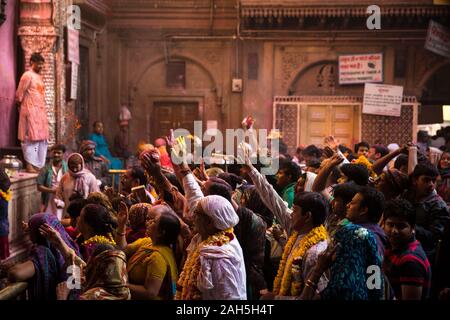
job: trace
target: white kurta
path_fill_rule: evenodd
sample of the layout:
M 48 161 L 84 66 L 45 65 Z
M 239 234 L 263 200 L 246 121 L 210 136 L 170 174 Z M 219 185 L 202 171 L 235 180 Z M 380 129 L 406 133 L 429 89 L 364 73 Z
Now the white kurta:
M 235 237 L 231 242 L 220 246 L 205 246 L 200 251 L 201 268 L 197 280 L 197 286 L 202 295 L 203 300 L 247 300 L 246 287 L 246 275 L 243 255 L 241 247 L 237 239 Z M 187 250 L 190 251 L 195 249 L 201 241 L 200 235 L 196 235 L 192 240 Z

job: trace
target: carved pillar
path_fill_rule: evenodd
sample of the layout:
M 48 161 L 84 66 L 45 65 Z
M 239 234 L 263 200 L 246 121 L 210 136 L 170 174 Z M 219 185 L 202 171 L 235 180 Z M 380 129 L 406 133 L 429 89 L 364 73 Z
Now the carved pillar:
M 49 143 L 53 145 L 56 141 L 56 119 L 57 109 L 56 98 L 57 94 L 56 89 L 60 90 L 64 90 L 64 86 L 58 86 L 56 73 L 57 65 L 56 61 L 57 53 L 55 46 L 59 38 L 59 27 L 54 25 L 56 17 L 54 9 L 54 5 L 51 0 L 44 0 L 40 1 L 32 0 L 20 0 L 20 24 L 18 34 L 20 37 L 21 45 L 24 51 L 24 57 L 25 69 L 29 68 L 29 58 L 33 52 L 40 52 L 45 60 L 45 64 L 41 73 L 45 86 L 45 99 L 49 122 L 49 133 L 50 131 Z

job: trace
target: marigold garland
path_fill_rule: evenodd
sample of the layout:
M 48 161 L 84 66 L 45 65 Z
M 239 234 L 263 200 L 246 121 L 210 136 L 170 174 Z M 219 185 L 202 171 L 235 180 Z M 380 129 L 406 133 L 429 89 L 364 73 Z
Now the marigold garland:
M 294 261 L 301 261 L 308 250 L 313 246 L 322 241 L 327 240 L 328 236 L 325 227 L 322 225 L 311 230 L 305 237 L 301 239 L 297 247 L 293 248 L 294 245 L 298 237 L 298 233 L 294 232 L 289 239 L 285 247 L 277 274 L 276 279 L 275 277 L 273 291 L 275 295 L 285 296 L 287 295 L 296 296 L 300 294 L 300 290 L 302 286 L 294 283 L 292 270 Z M 294 250 L 292 255 L 289 254 Z
M 9 188 L 6 192 L 5 192 L 0 189 L 0 197 L 2 197 L 5 201 L 9 202 L 11 198 L 11 192 Z
M 108 233 L 108 237 L 107 237 L 100 235 L 96 235 L 88 239 L 83 242 L 83 245 L 88 246 L 86 245 L 97 244 L 109 244 L 115 246 L 116 246 L 116 243 L 113 238 L 111 234 L 112 233 Z
M 201 293 L 198 289 L 196 284 L 198 275 L 201 267 L 200 262 L 200 252 L 203 247 L 212 245 L 215 246 L 221 246 L 233 240 L 234 238 L 233 227 L 219 232 L 210 236 L 205 240 L 199 243 L 196 249 L 190 252 L 184 266 L 177 283 L 177 290 L 175 298 L 177 300 L 201 300 Z
M 359 164 L 363 165 L 368 169 L 370 176 L 370 177 L 375 178 L 377 177 L 377 174 L 374 172 L 372 167 L 373 167 L 372 163 L 363 155 L 362 155 L 357 159 L 352 161 L 353 164 Z

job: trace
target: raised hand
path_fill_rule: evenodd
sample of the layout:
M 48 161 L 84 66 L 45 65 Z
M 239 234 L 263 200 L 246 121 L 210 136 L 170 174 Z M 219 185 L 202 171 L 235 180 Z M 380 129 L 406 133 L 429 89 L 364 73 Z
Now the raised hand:
M 166 149 L 169 155 L 173 154 L 172 153 L 172 150 L 176 142 L 175 139 L 173 131 L 173 129 L 170 129 L 169 135 L 165 137 L 166 145 Z
M 53 244 L 56 246 L 61 244 L 63 241 L 58 231 L 57 231 L 52 227 L 48 224 L 47 223 L 40 225 L 39 230 L 40 234 L 47 239 Z
M 417 145 L 412 142 L 409 142 L 407 143 L 401 147 L 400 152 L 401 153 L 408 155 L 409 151 L 409 149 L 412 147 L 416 147 L 417 149 Z
M 245 165 L 251 167 L 252 165 L 250 157 L 250 151 L 247 145 L 243 142 L 240 142 L 238 150 L 239 148 L 241 152 L 238 153 L 238 158 L 237 156 L 239 163 L 240 163 Z
M 29 231 L 29 224 L 24 221 L 21 222 L 22 229 L 24 233 L 28 233 Z
M 206 181 L 208 180 L 208 176 L 206 172 L 204 160 L 202 157 L 199 169 L 200 177 L 201 175 L 201 180 Z
M 172 157 L 174 156 L 176 157 L 176 161 L 181 164 L 181 163 L 186 164 L 187 148 L 186 144 L 185 137 L 181 136 L 176 139 L 176 143 L 173 148 L 172 151 Z
M 330 135 L 324 138 L 324 144 L 332 149 L 332 150 L 337 151 L 338 145 L 339 147 L 339 142 L 335 137 Z
M 145 151 L 141 153 L 140 158 L 143 167 L 151 174 L 153 174 L 161 170 L 160 155 L 158 150 L 157 149 L 153 149 L 151 150 Z
M 336 153 L 331 157 L 329 162 L 328 163 L 329 166 L 333 166 L 333 167 L 338 165 L 344 161 L 344 159 L 341 155 Z
M 328 146 L 327 145 L 324 149 L 324 154 L 325 154 L 327 158 L 330 158 L 337 152 L 335 151 L 331 148 Z
M 120 228 L 124 229 L 128 221 L 129 214 L 127 204 L 126 206 L 125 202 L 121 201 L 119 204 L 118 216 L 117 217 L 118 229 Z

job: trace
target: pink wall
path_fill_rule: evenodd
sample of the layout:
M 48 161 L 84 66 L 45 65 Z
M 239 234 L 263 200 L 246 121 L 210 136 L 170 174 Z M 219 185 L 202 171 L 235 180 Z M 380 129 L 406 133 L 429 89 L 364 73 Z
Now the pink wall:
M 6 8 L 6 21 L 0 27 L 0 147 L 13 146 L 16 144 L 17 127 L 17 116 L 15 108 L 16 70 L 16 6 L 17 0 L 8 0 Z

